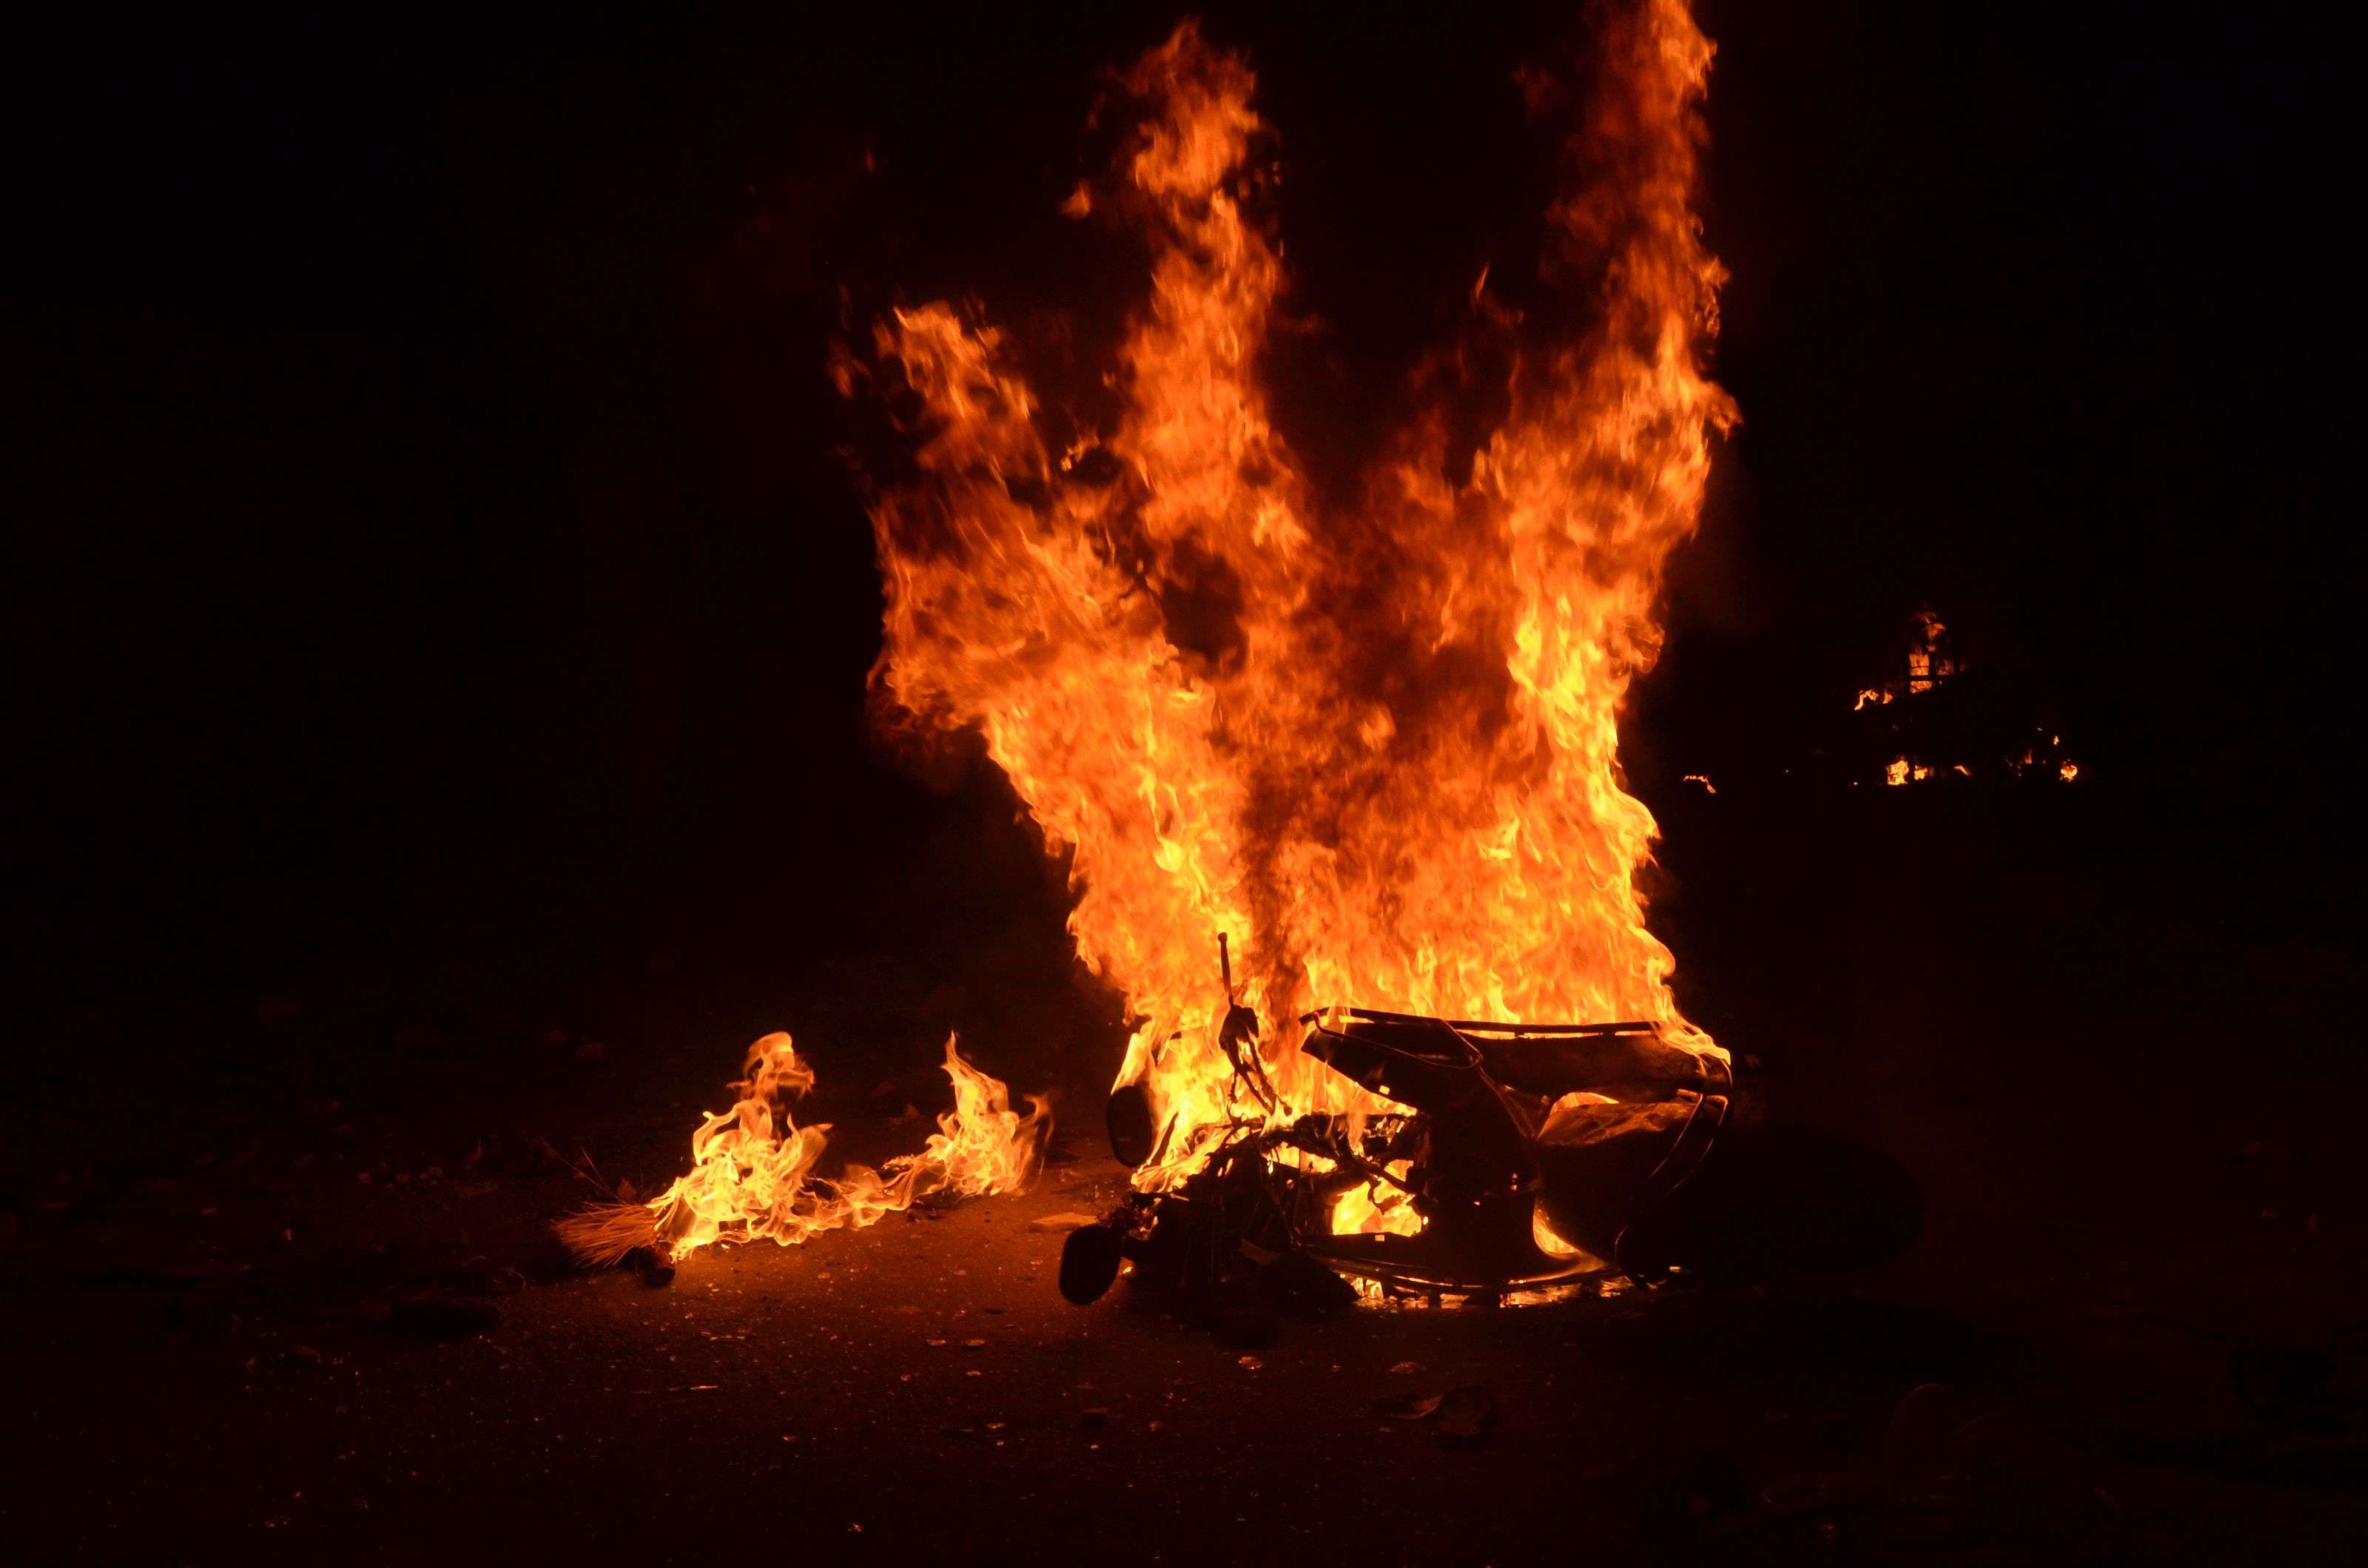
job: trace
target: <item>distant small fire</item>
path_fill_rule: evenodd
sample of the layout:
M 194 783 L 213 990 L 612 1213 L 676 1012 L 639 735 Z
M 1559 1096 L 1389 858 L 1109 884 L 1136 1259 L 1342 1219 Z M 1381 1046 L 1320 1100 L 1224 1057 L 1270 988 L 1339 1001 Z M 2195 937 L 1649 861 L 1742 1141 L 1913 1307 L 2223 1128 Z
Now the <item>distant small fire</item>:
M 1867 717 L 1855 722 L 1875 725 L 1896 751 L 1882 763 L 1881 783 L 1897 788 L 1948 778 L 1980 781 L 2027 778 L 2069 783 L 2080 776 L 2080 766 L 2064 752 L 2062 735 L 2048 726 L 2008 720 L 1968 693 L 1968 666 L 1954 652 L 1947 626 L 1938 614 L 1927 608 L 1915 615 L 1905 651 L 1896 654 L 1898 675 L 1857 691 L 1851 711 Z

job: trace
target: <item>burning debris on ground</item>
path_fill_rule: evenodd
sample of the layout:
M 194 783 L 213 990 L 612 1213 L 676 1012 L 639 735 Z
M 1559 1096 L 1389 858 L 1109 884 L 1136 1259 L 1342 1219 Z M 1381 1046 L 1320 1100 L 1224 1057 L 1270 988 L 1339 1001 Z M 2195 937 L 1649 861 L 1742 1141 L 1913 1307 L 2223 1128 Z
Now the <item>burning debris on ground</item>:
M 1907 618 L 1862 681 L 1839 700 L 1820 694 L 1800 740 L 1787 746 L 1777 766 L 1738 770 L 1745 782 L 1735 787 L 1763 794 L 1779 790 L 1920 786 L 1945 792 L 2060 787 L 2097 777 L 2077 759 L 2066 733 L 2074 727 L 2041 679 L 2011 660 L 1969 657 L 1943 617 L 1927 608 Z M 1677 781 L 1710 796 L 1720 792 L 1710 773 L 1688 772 Z
M 692 1172 L 650 1200 L 636 1202 L 629 1189 L 555 1225 L 561 1240 L 586 1266 L 635 1262 L 636 1269 L 658 1283 L 672 1278 L 672 1264 L 710 1243 L 767 1240 L 791 1246 L 829 1231 L 863 1228 L 927 1201 L 1025 1189 L 1041 1164 L 1053 1130 L 1048 1107 L 1040 1098 L 1025 1115 L 1010 1110 L 1005 1086 L 965 1062 L 949 1037 L 942 1063 L 957 1100 L 921 1151 L 891 1159 L 882 1172 L 853 1165 L 834 1179 L 813 1175 L 827 1141 L 828 1124 L 795 1126 L 788 1106 L 813 1086 L 815 1074 L 798 1057 L 789 1035 L 775 1033 L 749 1047 L 745 1078 L 732 1086 L 742 1095 L 731 1111 L 709 1116 L 692 1141 Z
M 1913 618 L 1904 649 L 1893 661 L 1900 673 L 1858 691 L 1851 709 L 1855 727 L 1849 750 L 1851 784 L 1878 781 L 1891 787 L 1927 783 L 2070 783 L 2080 778 L 2080 767 L 2066 749 L 2061 721 L 2014 672 L 1961 659 L 1941 617 L 1926 608 Z

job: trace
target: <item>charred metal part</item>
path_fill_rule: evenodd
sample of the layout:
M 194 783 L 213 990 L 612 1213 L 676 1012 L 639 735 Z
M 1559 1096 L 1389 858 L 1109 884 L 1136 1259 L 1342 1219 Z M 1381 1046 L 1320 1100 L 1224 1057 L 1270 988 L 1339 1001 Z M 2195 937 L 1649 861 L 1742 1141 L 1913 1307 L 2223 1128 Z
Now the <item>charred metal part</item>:
M 1588 1036 L 1655 1033 L 1655 1026 L 1646 1021 L 1633 1021 L 1571 1024 L 1546 1024 L 1444 1019 L 1362 1008 L 1341 1009 L 1349 1017 L 1380 1023 L 1426 1025 L 1440 1024 L 1464 1034 L 1521 1038 L 1536 1036 Z M 1302 1017 L 1301 1023 L 1312 1026 L 1327 1015 L 1324 1009 Z
M 1312 1237 L 1307 1245 L 1328 1265 L 1392 1288 L 1465 1291 L 1521 1290 L 1627 1266 L 1618 1254 L 1621 1236 L 1687 1178 L 1725 1119 L 1731 1085 L 1724 1062 L 1668 1043 L 1649 1024 L 1491 1024 L 1347 1008 L 1315 1022 L 1304 1050 L 1372 1092 L 1417 1109 L 1428 1133 L 1428 1156 L 1415 1172 L 1425 1226 L 1417 1233 Z
M 1237 1003 L 1231 975 L 1228 937 L 1220 931 L 1218 942 L 1226 1009 L 1218 1035 L 1218 1042 L 1231 1067 L 1235 1082 L 1247 1084 L 1254 1096 L 1269 1110 L 1273 1110 L 1279 1102 L 1258 1051 L 1258 1019 L 1255 1011 Z
M 1217 1306 L 1250 1288 L 1279 1310 L 1327 1310 L 1346 1300 L 1343 1275 L 1389 1296 L 1489 1302 L 1549 1295 L 1608 1276 L 1650 1283 L 1684 1270 L 1712 1278 L 1758 1278 L 1790 1268 L 1860 1267 L 1904 1248 L 1919 1221 L 1915 1188 L 1896 1165 L 1850 1140 L 1774 1125 L 1734 1131 L 1732 1077 L 1724 1059 L 1673 1044 L 1645 1022 L 1552 1025 L 1476 1022 L 1342 1007 L 1307 1016 L 1303 1051 L 1392 1108 L 1358 1117 L 1310 1112 L 1286 1123 L 1244 1116 L 1224 1128 L 1201 1167 L 1164 1193 L 1133 1195 L 1099 1226 L 1073 1234 L 1064 1254 L 1061 1289 L 1074 1301 L 1096 1300 L 1129 1262 L 1142 1283 L 1224 1317 Z M 1144 1088 L 1129 1085 L 1110 1098 L 1113 1149 L 1131 1166 L 1157 1161 L 1167 1141 Z M 1359 1187 L 1410 1209 L 1421 1222 L 1414 1233 L 1332 1233 L 1341 1199 Z M 1231 1003 L 1230 962 L 1221 939 L 1230 1011 L 1218 1038 L 1240 1079 L 1270 1089 L 1258 1062 L 1255 1017 Z
M 1106 1123 L 1114 1156 L 1131 1170 L 1151 1161 L 1160 1140 L 1160 1131 L 1148 1092 L 1138 1083 L 1122 1085 L 1111 1092 L 1106 1106 Z
M 1343 1300 L 1338 1276 L 1360 1277 L 1391 1290 L 1489 1297 L 1625 1267 L 1619 1244 L 1629 1222 L 1684 1183 L 1725 1118 L 1724 1064 L 1665 1042 L 1648 1024 L 1488 1025 L 1354 1008 L 1311 1015 L 1303 1051 L 1399 1109 L 1354 1118 L 1315 1112 L 1281 1124 L 1254 1116 L 1235 1121 L 1200 1169 L 1164 1193 L 1133 1195 L 1097 1226 L 1073 1233 L 1064 1249 L 1061 1289 L 1074 1301 L 1097 1300 L 1128 1263 L 1144 1286 L 1210 1300 L 1249 1280 L 1292 1307 L 1327 1309 Z M 1132 1168 L 1158 1161 L 1167 1138 L 1146 1088 L 1130 1084 L 1112 1093 L 1107 1110 L 1114 1153 Z M 1229 945 L 1219 937 L 1227 1006 L 1217 1038 L 1239 1082 L 1269 1111 L 1278 1103 L 1258 1056 L 1256 1015 L 1233 1000 Z M 1421 1222 L 1416 1233 L 1332 1234 L 1333 1211 L 1358 1187 L 1409 1207 Z
M 1059 1281 L 1064 1297 L 1082 1305 L 1105 1293 L 1125 1263 L 1140 1284 L 1178 1302 L 1188 1314 L 1225 1334 L 1246 1334 L 1249 1324 L 1286 1312 L 1320 1315 L 1354 1303 L 1354 1291 L 1338 1275 L 1304 1253 L 1299 1236 L 1324 1224 L 1338 1195 L 1368 1179 L 1364 1169 L 1317 1173 L 1271 1159 L 1285 1147 L 1348 1152 L 1342 1131 L 1328 1118 L 1307 1118 L 1291 1126 L 1243 1136 L 1218 1148 L 1206 1165 L 1167 1193 L 1130 1195 L 1097 1225 L 1073 1232 L 1064 1244 Z

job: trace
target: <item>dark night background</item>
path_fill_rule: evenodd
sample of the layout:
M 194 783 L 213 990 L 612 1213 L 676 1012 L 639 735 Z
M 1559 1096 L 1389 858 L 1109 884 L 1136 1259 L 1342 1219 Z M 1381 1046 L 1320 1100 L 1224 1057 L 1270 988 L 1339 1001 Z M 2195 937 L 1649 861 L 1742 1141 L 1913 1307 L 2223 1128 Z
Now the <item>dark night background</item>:
M 1732 276 L 1714 368 L 1744 411 L 1671 581 L 1668 653 L 1633 699 L 1624 759 L 1667 835 L 1649 889 L 1686 1008 L 1736 1051 L 1747 1107 L 1822 1120 L 1898 1153 L 1926 1194 L 1924 1243 L 1865 1275 L 1508 1314 L 1356 1313 L 1248 1358 L 1141 1309 L 1065 1307 L 1027 1216 L 1116 1199 L 1094 1112 L 1123 1032 L 1066 954 L 1059 878 L 984 769 L 912 776 L 864 728 L 880 606 L 869 531 L 841 447 L 866 437 L 824 374 L 842 306 L 968 295 L 1030 331 L 1075 308 L 1089 347 L 1141 284 L 1055 207 L 1087 164 L 1097 75 L 1165 37 L 1178 10 L 1127 5 L 770 6 L 726 17 L 617 6 L 54 18 L 14 31 L 0 73 L 9 239 L 0 249 L 13 1077 L 0 1130 L 0 1337 L 21 1351 L 0 1526 L 74 1560 L 254 1560 L 259 1544 L 353 1559 L 465 1561 L 502 1518 L 543 1548 L 650 1535 L 676 1561 L 727 1510 L 885 1561 L 943 1560 L 985 1518 L 1026 1519 L 1046 1561 L 1192 1525 L 1206 1561 L 1288 1556 L 1517 1562 L 1577 1528 L 1612 1562 L 1693 1540 L 1702 1476 L 1892 1465 L 1907 1391 L 1935 1381 L 2039 1424 L 2076 1470 L 2069 1510 L 1979 1523 L 2023 1541 L 2101 1540 L 2095 1561 L 2358 1561 L 2368 1402 L 2368 1183 L 2360 1182 L 2354 557 L 2349 132 L 2356 62 L 2313 5 L 1701 3 L 1718 52 L 1702 214 Z M 1299 323 L 1272 362 L 1281 421 L 1322 482 L 1351 472 L 1485 263 L 1517 290 L 1548 166 L 1509 76 L 1576 34 L 1576 5 L 1202 6 L 1214 39 L 1248 51 L 1284 157 L 1281 213 Z M 1039 1192 L 816 1244 L 702 1252 L 666 1293 L 570 1269 L 546 1226 L 588 1195 L 557 1151 L 661 1183 L 751 1036 L 791 1028 L 825 1080 L 809 1105 L 864 1159 L 907 1147 L 947 1029 L 1016 1088 L 1064 1087 L 1063 1155 Z M 1922 605 L 2081 762 L 2076 784 L 1850 788 L 1851 703 Z M 1462 1460 L 1363 1412 L 1412 1378 L 1495 1388 L 1502 1435 Z

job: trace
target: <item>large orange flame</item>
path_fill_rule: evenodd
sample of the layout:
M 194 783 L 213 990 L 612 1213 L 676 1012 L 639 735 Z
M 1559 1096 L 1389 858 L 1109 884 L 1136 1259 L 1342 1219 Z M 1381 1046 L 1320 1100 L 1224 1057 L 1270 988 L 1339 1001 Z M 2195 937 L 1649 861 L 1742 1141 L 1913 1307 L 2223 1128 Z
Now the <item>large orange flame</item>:
M 1544 277 L 1587 306 L 1586 329 L 1515 353 L 1497 424 L 1454 483 L 1444 412 L 1414 422 L 1350 501 L 1322 502 L 1273 420 L 1258 366 L 1284 278 L 1278 246 L 1247 202 L 1269 168 L 1249 67 L 1184 23 L 1121 81 L 1146 110 L 1108 178 L 1083 186 L 1065 210 L 1112 214 L 1149 245 L 1150 285 L 1110 380 L 1119 412 L 1064 452 L 1046 433 L 1056 424 L 989 324 L 942 302 L 895 312 L 840 369 L 843 390 L 883 392 L 914 444 L 913 467 L 869 494 L 888 608 L 877 683 L 923 725 L 978 730 L 1054 850 L 1071 856 L 1074 938 L 1084 962 L 1121 989 L 1137 1021 L 1118 1079 L 1144 1084 L 1171 1134 L 1140 1182 L 1161 1187 L 1192 1168 L 1217 1128 L 1310 1108 L 1356 1109 L 1340 1081 L 1298 1056 L 1296 1018 L 1335 1002 L 1487 1019 L 1645 1019 L 1696 1051 L 1719 1049 L 1674 1006 L 1669 950 L 1646 930 L 1635 878 L 1656 832 L 1647 810 L 1622 788 L 1616 723 L 1629 683 L 1656 658 L 1663 563 L 1697 522 L 1714 432 L 1733 422 L 1732 403 L 1702 370 L 1722 275 L 1688 206 L 1702 136 L 1698 108 L 1713 51 L 1680 0 L 1630 0 L 1604 7 L 1600 63 L 1577 93 L 1529 79 L 1533 108 L 1573 119 Z M 1218 1035 L 1236 1002 L 1263 1020 L 1254 1048 L 1272 1091 L 1230 1062 Z M 1239 960 L 1229 997 L 1215 961 L 1220 934 Z M 1474 305 L 1508 331 L 1518 319 L 1486 296 Z

